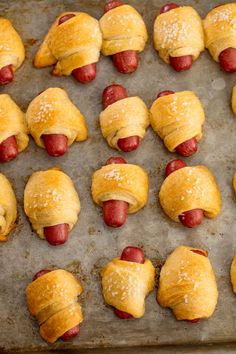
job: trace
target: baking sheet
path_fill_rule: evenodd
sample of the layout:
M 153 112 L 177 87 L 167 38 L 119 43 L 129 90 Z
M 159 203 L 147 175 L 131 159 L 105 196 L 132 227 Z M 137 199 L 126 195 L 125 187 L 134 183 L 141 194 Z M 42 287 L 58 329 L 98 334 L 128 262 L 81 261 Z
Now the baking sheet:
M 140 56 L 141 64 L 138 71 L 130 76 L 117 73 L 110 59 L 102 57 L 99 63 L 96 81 L 84 87 L 69 77 L 55 78 L 50 75 L 51 68 L 37 70 L 32 67 L 32 59 L 44 35 L 57 15 L 64 11 L 86 11 L 98 19 L 101 15 L 104 1 L 20 0 L 0 0 L 0 14 L 10 19 L 23 38 L 27 53 L 27 58 L 23 66 L 17 73 L 14 83 L 0 88 L 0 93 L 9 93 L 24 111 L 38 93 L 49 87 L 63 87 L 85 116 L 89 127 L 90 137 L 85 143 L 74 143 L 67 155 L 57 159 L 51 158 L 31 140 L 29 148 L 14 161 L 0 166 L 0 171 L 9 177 L 17 193 L 19 214 L 18 225 L 7 243 L 0 245 L 0 350 L 23 350 L 68 349 L 104 347 L 218 343 L 223 342 L 234 342 L 236 338 L 236 298 L 232 293 L 229 278 L 229 267 L 236 248 L 236 200 L 232 188 L 232 178 L 236 168 L 236 121 L 230 109 L 231 90 L 235 82 L 235 75 L 224 74 L 205 51 L 194 65 L 191 71 L 178 74 L 162 62 L 152 47 L 152 27 L 157 11 L 164 1 L 154 0 L 129 0 L 143 14 L 150 36 L 148 46 Z M 119 230 L 106 228 L 102 222 L 101 209 L 94 204 L 90 194 L 91 176 L 110 156 L 118 154 L 108 147 L 101 134 L 98 123 L 98 116 L 102 109 L 101 96 L 104 87 L 115 82 L 124 85 L 130 95 L 139 95 L 150 106 L 159 91 L 167 89 L 176 90 L 194 90 L 204 104 L 207 118 L 199 153 L 186 161 L 191 165 L 204 164 L 211 168 L 218 181 L 222 193 L 223 203 L 222 214 L 215 220 L 205 220 L 202 226 L 195 230 L 186 229 L 168 219 L 157 204 L 157 193 L 163 180 L 165 164 L 178 155 L 168 153 L 150 127 L 138 151 L 124 155 L 128 161 L 142 166 L 148 171 L 150 179 L 149 201 L 145 209 L 128 217 L 125 227 Z M 216 311 L 210 320 L 193 325 L 183 322 L 177 322 L 169 310 L 160 308 L 155 299 L 155 291 L 146 299 L 146 315 L 140 320 L 120 321 L 104 303 L 101 292 L 99 277 L 99 268 L 118 254 L 127 245 L 142 246 L 157 267 L 175 247 L 182 244 L 207 249 L 216 274 L 219 290 L 219 299 Z M 38 270 L 51 267 L 62 267 L 74 273 L 82 280 L 84 292 L 80 299 L 83 307 L 84 321 L 80 336 L 70 343 L 59 342 L 49 346 L 40 338 L 36 321 L 29 316 L 26 306 L 24 292 L 27 285 Z M 49 168 L 58 164 L 73 180 L 80 196 L 82 208 L 78 223 L 70 234 L 69 241 L 63 246 L 53 247 L 39 239 L 32 231 L 23 211 L 23 192 L 26 181 L 33 171 Z M 203 18 L 218 1 L 191 0 L 177 3 L 193 5 Z

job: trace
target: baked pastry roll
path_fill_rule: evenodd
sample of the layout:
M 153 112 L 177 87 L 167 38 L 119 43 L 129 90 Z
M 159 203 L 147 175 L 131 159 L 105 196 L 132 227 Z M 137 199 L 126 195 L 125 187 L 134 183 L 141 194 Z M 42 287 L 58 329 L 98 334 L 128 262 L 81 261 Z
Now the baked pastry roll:
M 24 193 L 24 209 L 27 216 L 28 216 L 33 228 L 41 239 L 46 239 L 50 244 L 55 245 L 61 244 L 66 242 L 68 236 L 68 232 L 72 230 L 78 219 L 78 215 L 80 211 L 80 200 L 72 181 L 66 174 L 55 168 L 44 171 L 34 172 L 29 179 L 26 185 Z
M 123 4 L 123 1 L 110 1 L 105 6 L 104 12 L 106 12 L 99 21 L 103 39 L 102 44 L 102 53 L 106 56 L 113 56 L 113 62 L 119 72 L 126 73 L 133 73 L 137 68 L 139 59 L 137 53 L 143 51 L 148 38 L 148 36 L 145 24 L 141 16 L 132 6 Z
M 17 204 L 15 194 L 9 181 L 8 180 L 4 175 L 0 173 L 0 241 L 7 241 L 7 237 L 8 235 L 14 227 L 17 216 Z
M 236 115 L 236 84 L 233 88 L 232 95 L 232 109 L 234 114 Z
M 26 287 L 26 298 L 29 311 L 31 315 L 35 316 L 38 321 L 40 328 L 40 334 L 43 339 L 50 343 L 54 343 L 58 338 L 64 339 L 65 335 L 72 329 L 76 327 L 83 321 L 83 317 L 81 307 L 77 301 L 77 297 L 81 294 L 83 290 L 79 280 L 75 278 L 72 274 L 62 269 L 58 269 L 52 271 L 44 270 L 36 274 L 35 279 Z
M 34 62 L 35 67 L 40 68 L 52 65 L 56 65 L 53 70 L 53 75 L 60 76 L 65 75 L 67 76 L 72 74 L 77 80 L 84 83 L 93 80 L 96 75 L 96 64 L 99 59 L 102 42 L 102 36 L 100 30 L 98 21 L 94 18 L 87 14 L 82 12 L 67 12 L 58 16 L 43 41 L 35 57 Z
M 105 266 L 103 268 L 101 272 L 103 295 L 106 303 L 114 307 L 116 315 L 121 318 L 128 318 L 132 317 L 139 318 L 143 316 L 145 312 L 145 297 L 154 289 L 155 269 L 149 259 L 137 262 L 137 260 L 124 260 L 123 254 L 128 252 L 130 256 L 130 248 L 132 253 L 138 251 L 139 253 L 144 251 L 137 248 L 131 247 L 127 247 L 122 253 L 121 258 L 115 258 Z
M 196 322 L 200 319 L 211 317 L 216 307 L 218 296 L 217 285 L 210 261 L 209 261 L 207 251 L 190 247 L 180 246 L 175 249 L 167 259 L 161 270 L 159 281 L 159 286 L 157 294 L 157 299 L 160 306 L 171 308 L 177 320 L 186 320 Z
M 221 199 L 220 192 L 211 171 L 205 166 L 183 167 L 178 169 L 167 176 L 160 189 L 159 196 L 160 203 L 165 213 L 175 222 L 183 222 L 179 219 L 187 212 L 195 209 L 203 211 L 204 215 L 209 218 L 213 218 L 217 217 L 221 209 Z
M 17 156 L 19 152 L 23 151 L 28 145 L 29 138 L 28 137 L 28 130 L 25 119 L 25 115 L 8 94 L 0 94 L 0 150 L 0 161 L 5 162 L 9 161 L 13 159 Z
M 0 17 L 0 31 L 1 35 L 0 42 L 0 84 L 6 84 L 12 81 L 14 77 L 14 73 L 22 64 L 25 58 L 25 51 L 23 43 L 21 38 L 8 19 Z
M 60 88 L 49 88 L 34 98 L 27 109 L 26 118 L 30 133 L 33 137 L 37 145 L 46 149 L 49 155 L 54 156 L 59 156 L 63 155 L 74 141 L 83 141 L 87 139 L 88 135 L 85 119 L 76 106 L 72 103 L 67 94 L 66 91 Z
M 233 260 L 232 260 L 230 272 L 231 281 L 233 289 L 233 291 L 236 295 L 236 256 L 234 256 Z
M 198 97 L 191 91 L 182 91 L 158 97 L 154 102 L 150 110 L 150 119 L 153 130 L 158 134 L 163 141 L 165 145 L 170 152 L 174 152 L 175 150 L 184 156 L 189 156 L 193 153 L 182 153 L 178 150 L 180 145 L 193 138 L 198 142 L 202 137 L 202 126 L 205 120 L 205 115 L 203 107 Z
M 216 62 L 220 62 L 221 67 L 228 72 L 235 72 L 236 70 L 236 7 L 236 3 L 231 3 L 227 4 L 223 4 L 216 7 L 211 10 L 206 17 L 203 22 L 205 33 L 205 45 L 208 50 L 213 58 Z
M 149 112 L 143 100 L 138 97 L 128 97 L 120 100 L 110 105 L 101 112 L 100 117 L 100 124 L 103 136 L 107 141 L 110 147 L 122 151 L 117 142 L 121 139 L 127 138 L 131 136 L 137 136 L 141 139 L 145 136 L 146 130 L 149 125 Z
M 135 213 L 146 205 L 148 194 L 148 177 L 146 171 L 142 168 L 136 165 L 130 164 L 126 164 L 125 160 L 121 158 L 112 158 L 107 161 L 107 165 L 98 170 L 93 174 L 92 181 L 92 196 L 95 203 L 103 207 L 104 220 L 107 225 L 115 227 L 120 227 L 125 223 L 126 217 L 126 213 Z M 112 202 L 113 207 L 107 211 L 109 215 L 107 220 L 105 210 L 106 206 L 110 205 L 109 202 Z M 125 205 L 125 210 L 120 206 Z M 110 161 L 115 160 L 117 161 Z
M 155 49 L 158 51 L 161 58 L 166 64 L 171 64 L 174 69 L 178 71 L 190 69 L 192 62 L 196 60 L 204 49 L 204 36 L 202 22 L 200 17 L 196 11 L 191 6 L 179 6 L 175 4 L 175 6 L 168 8 L 163 7 L 160 14 L 157 17 L 154 24 L 154 32 L 153 36 Z

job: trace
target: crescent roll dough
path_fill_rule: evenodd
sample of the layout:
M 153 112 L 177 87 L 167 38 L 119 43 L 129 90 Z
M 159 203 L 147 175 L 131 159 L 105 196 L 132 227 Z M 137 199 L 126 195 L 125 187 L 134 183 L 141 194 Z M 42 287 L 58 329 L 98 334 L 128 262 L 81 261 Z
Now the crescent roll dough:
M 232 109 L 234 114 L 236 115 L 236 84 L 233 88 L 232 97 Z
M 0 241 L 6 241 L 8 235 L 13 228 L 14 227 L 17 216 L 17 204 L 15 195 L 11 185 L 7 178 L 2 174 L 0 172 Z
M 204 49 L 204 36 L 202 24 L 202 21 L 197 12 L 191 6 L 181 6 L 165 13 L 158 15 L 154 24 L 154 47 L 158 52 L 163 61 L 169 64 L 169 57 L 178 57 L 192 54 L 193 60 L 196 60 Z
M 107 139 L 108 144 L 113 148 L 120 150 L 117 144 L 119 139 L 121 139 L 132 136 L 138 136 L 142 139 L 145 135 L 146 129 L 149 125 L 149 112 L 144 102 L 138 97 L 129 97 L 118 101 L 108 106 L 105 110 L 101 112 L 100 117 L 100 124 L 103 136 Z
M 104 166 L 93 174 L 92 181 L 92 196 L 95 203 L 102 206 L 103 202 L 110 200 L 120 200 L 125 201 L 129 204 L 128 213 L 134 213 L 145 206 L 148 196 L 148 177 L 146 171 L 140 167 L 135 165 L 129 164 L 112 164 Z
M 0 143 L 1 143 L 8 138 L 12 136 L 16 137 L 18 149 L 19 152 L 23 151 L 28 145 L 29 138 L 28 137 L 28 131 L 25 119 L 25 115 L 11 98 L 8 94 L 0 94 Z
M 40 326 L 40 334 L 44 340 L 50 343 L 53 343 L 66 332 L 81 323 L 83 319 L 81 308 L 77 301 L 77 297 L 82 293 L 83 289 L 79 281 L 70 273 L 62 269 L 58 269 L 50 272 L 31 282 L 26 289 L 26 296 L 28 308 L 30 313 L 37 318 Z
M 144 264 L 142 264 L 120 260 L 119 258 L 115 258 L 103 268 L 101 272 L 103 295 L 106 303 L 121 311 L 127 312 L 137 319 L 143 316 L 145 311 L 145 297 L 154 289 L 155 269 L 150 260 L 146 259 Z
M 163 307 L 168 307 L 172 309 L 177 320 L 191 320 L 203 318 L 209 318 L 214 312 L 217 302 L 218 296 L 217 285 L 210 261 L 207 256 L 207 251 L 201 250 L 205 255 L 205 256 L 192 252 L 199 249 L 182 246 L 176 248 L 172 254 L 167 259 L 161 270 L 157 295 L 158 303 Z
M 174 221 L 179 222 L 179 215 L 187 211 L 195 209 L 201 209 L 204 211 L 204 215 L 209 218 L 215 218 L 220 213 L 221 207 L 221 199 L 220 192 L 211 171 L 205 166 L 196 166 L 194 167 L 184 167 L 172 173 L 164 180 L 159 193 L 160 204 L 167 215 Z
M 63 89 L 57 88 L 50 88 L 45 91 L 33 99 L 28 108 L 26 114 L 26 118 L 30 132 L 38 146 L 45 148 L 42 135 L 47 134 L 62 134 L 68 137 L 68 145 L 71 145 L 75 141 L 83 141 L 87 139 L 88 133 L 84 117 L 83 116 L 78 109 L 70 100 L 67 94 Z
M 203 22 L 204 26 L 205 34 L 205 45 L 216 62 L 219 62 L 219 56 L 221 52 L 230 47 L 236 48 L 236 3 L 230 3 L 215 8 L 210 11 Z
M 232 287 L 233 285 L 233 291 L 236 295 L 236 256 L 234 256 L 231 266 L 230 272 Z
M 0 16 L 0 34 L 1 32 L 0 41 L 0 69 L 8 65 L 13 65 L 13 69 L 14 71 L 20 67 L 23 62 L 25 58 L 25 51 L 23 43 L 19 35 L 16 31 L 12 25 L 10 21 Z
M 150 116 L 151 124 L 154 130 L 160 137 L 170 152 L 174 152 L 176 147 L 186 141 L 194 137 L 199 141 L 202 136 L 202 126 L 205 120 L 205 115 L 203 107 L 197 96 L 191 91 L 184 91 L 161 97 L 155 100 L 150 110 L 151 114 Z
M 49 30 L 35 57 L 34 62 L 35 67 L 40 68 L 56 64 L 52 74 L 59 76 L 64 75 L 70 75 L 74 69 L 98 62 L 102 43 L 102 36 L 100 30 L 98 21 L 96 19 L 85 13 L 79 12 L 66 12 L 59 15 Z M 59 18 L 68 14 L 72 14 L 76 15 L 58 26 Z
M 100 20 L 100 26 L 102 33 L 103 40 L 102 45 L 102 51 L 103 55 L 107 56 L 115 54 L 121 52 L 129 50 L 133 50 L 141 52 L 144 49 L 148 36 L 145 24 L 141 16 L 132 6 L 128 5 L 124 5 L 117 7 L 104 14 Z
M 80 210 L 80 201 L 72 181 L 69 176 L 57 169 L 52 168 L 46 171 L 41 171 L 33 173 L 26 185 L 24 193 L 24 209 L 27 216 L 28 216 L 34 230 L 36 231 L 40 238 L 44 239 L 44 227 L 47 227 L 65 223 L 69 225 L 69 230 L 71 230 L 77 221 Z

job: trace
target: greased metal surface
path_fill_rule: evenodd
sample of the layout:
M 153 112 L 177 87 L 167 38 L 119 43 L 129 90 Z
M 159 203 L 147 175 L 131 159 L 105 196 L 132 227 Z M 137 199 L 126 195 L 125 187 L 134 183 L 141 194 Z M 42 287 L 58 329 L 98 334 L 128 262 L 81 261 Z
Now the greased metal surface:
M 9 177 L 17 194 L 19 215 L 17 227 L 11 234 L 8 242 L 0 245 L 0 350 L 33 350 L 94 347 L 178 344 L 199 344 L 235 341 L 236 321 L 236 299 L 232 292 L 229 277 L 229 267 L 236 248 L 236 200 L 232 186 L 233 174 L 236 170 L 236 120 L 230 109 L 231 92 L 236 76 L 223 73 L 205 50 L 189 72 L 177 73 L 162 62 L 152 46 L 152 29 L 155 17 L 164 1 L 156 0 L 128 0 L 143 16 L 149 32 L 149 43 L 140 56 L 140 66 L 136 73 L 129 75 L 118 74 L 109 58 L 101 57 L 96 80 L 88 85 L 80 85 L 71 77 L 56 78 L 50 75 L 51 68 L 37 70 L 31 66 L 34 55 L 50 25 L 58 14 L 65 11 L 84 11 L 99 19 L 102 14 L 104 1 L 40 0 L 0 0 L 0 14 L 10 19 L 23 38 L 26 48 L 27 58 L 12 84 L 0 88 L 0 93 L 8 93 L 24 111 L 32 99 L 40 92 L 50 87 L 63 87 L 85 116 L 89 127 L 90 137 L 86 142 L 74 143 L 67 154 L 60 158 L 51 158 L 31 140 L 29 148 L 14 161 L 0 166 L 0 171 Z M 157 202 L 157 195 L 163 180 L 166 163 L 178 156 L 168 152 L 150 127 L 137 152 L 123 154 L 129 163 L 139 164 L 147 170 L 150 180 L 149 199 L 146 207 L 136 214 L 128 216 L 126 224 L 122 229 L 108 229 L 103 222 L 101 209 L 92 202 L 90 190 L 92 173 L 102 165 L 111 155 L 117 155 L 116 151 L 109 148 L 102 136 L 98 122 L 99 113 L 102 109 L 102 90 L 111 83 L 121 83 L 127 90 L 129 95 L 139 95 L 150 107 L 158 92 L 165 90 L 193 90 L 203 102 L 206 113 L 206 121 L 199 151 L 195 156 L 184 160 L 190 165 L 205 164 L 213 171 L 222 192 L 223 206 L 222 213 L 217 219 L 207 220 L 196 230 L 187 229 L 167 218 Z M 182 244 L 207 249 L 216 275 L 219 289 L 219 299 L 217 308 L 211 319 L 194 324 L 177 322 L 170 311 L 157 305 L 155 291 L 147 298 L 145 316 L 139 320 L 123 321 L 118 319 L 104 303 L 101 291 L 99 272 L 102 265 L 120 254 L 126 245 L 143 246 L 147 257 L 152 259 L 155 265 L 159 265 L 174 248 Z M 80 335 L 70 343 L 59 342 L 49 347 L 39 336 L 37 323 L 28 314 L 24 291 L 34 274 L 42 268 L 61 267 L 71 271 L 81 279 L 84 289 L 81 297 L 84 319 Z M 23 192 L 26 182 L 33 171 L 49 168 L 58 165 L 73 179 L 81 200 L 81 213 L 77 224 L 70 234 L 68 242 L 61 247 L 53 247 L 38 238 L 32 231 L 23 211 Z M 193 5 L 203 18 L 211 8 L 217 5 L 218 1 L 182 1 L 177 3 Z

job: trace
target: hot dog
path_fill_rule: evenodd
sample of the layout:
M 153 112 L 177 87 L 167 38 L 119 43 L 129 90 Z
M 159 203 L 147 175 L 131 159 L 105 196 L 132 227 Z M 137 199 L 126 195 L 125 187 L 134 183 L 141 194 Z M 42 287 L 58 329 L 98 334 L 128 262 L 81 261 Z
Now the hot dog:
M 3 141 L 0 145 L 0 162 L 7 162 L 12 160 L 16 158 L 18 154 L 18 149 L 17 142 L 15 136 L 11 136 Z
M 191 156 L 198 151 L 198 143 L 195 137 L 192 138 L 184 142 L 178 146 L 176 148 L 176 152 L 182 156 L 187 157 Z M 172 94 L 175 92 L 173 91 L 168 90 L 160 92 L 157 96 L 157 98 Z
M 112 57 L 113 62 L 118 71 L 125 74 L 132 73 L 137 69 L 139 63 L 139 59 L 138 52 L 134 50 L 129 50 L 114 54 Z M 123 5 L 123 1 L 119 0 L 112 0 L 107 3 L 106 4 L 104 8 L 104 13 L 105 13 L 113 9 L 122 5 Z
M 144 253 L 142 249 L 136 247 L 128 246 L 122 252 L 120 259 L 126 261 L 130 262 L 134 262 L 142 264 L 145 262 L 145 258 Z M 133 317 L 132 315 L 114 308 L 114 312 L 116 315 L 118 317 L 122 319 L 128 319 Z
M 219 56 L 220 65 L 223 69 L 225 71 L 231 73 L 236 72 L 236 48 L 234 48 L 230 47 L 221 52 L 221 53 Z
M 69 225 L 67 224 L 60 224 L 56 225 L 47 227 L 44 227 L 44 235 L 49 244 L 54 245 L 54 246 L 64 244 L 67 240 L 68 239 Z
M 60 339 L 64 341 L 68 341 L 72 338 L 78 335 L 80 331 L 80 327 L 81 326 L 77 325 L 63 334 L 60 338 Z M 50 272 L 52 271 L 48 269 L 44 269 L 36 273 L 34 277 L 33 276 L 33 281 Z
M 179 214 L 179 219 L 182 224 L 186 227 L 191 228 L 193 228 L 201 224 L 204 215 L 202 209 L 194 209 L 185 212 L 180 215 Z M 172 160 L 166 167 L 166 177 L 175 171 L 181 168 L 186 167 L 186 164 L 181 160 Z
M 193 61 L 192 55 L 184 55 L 186 56 L 175 57 L 171 57 L 170 55 L 170 64 L 174 69 L 175 70 L 179 72 L 180 71 L 187 70 L 191 68 Z M 170 3 L 165 5 L 160 9 L 160 14 L 167 12 L 179 7 L 180 6 L 174 3 Z
M 56 157 L 58 157 L 64 155 L 68 149 L 68 140 L 66 136 L 62 134 L 48 134 L 42 136 L 43 141 L 48 154 L 51 156 Z
M 78 81 L 82 83 L 87 83 L 95 79 L 96 77 L 96 63 L 92 63 L 82 67 L 74 69 L 72 72 L 72 76 Z M 60 25 L 76 15 L 72 14 L 68 14 L 61 17 L 58 22 L 58 25 Z
M 104 89 L 103 94 L 103 103 L 104 109 L 113 103 L 127 97 L 127 92 L 126 90 L 123 86 L 116 84 L 108 86 Z M 128 152 L 133 151 L 137 149 L 140 143 L 140 137 L 138 136 L 130 136 L 132 137 L 128 137 L 121 139 L 119 139 L 117 144 L 121 151 Z
M 13 81 L 14 77 L 13 67 L 12 65 L 8 65 L 3 67 L 0 69 L 0 85 L 4 85 L 9 83 Z
M 103 217 L 104 221 L 108 226 L 116 228 L 120 227 L 125 224 L 127 212 L 129 204 L 127 202 L 119 200 L 109 200 L 104 202 L 103 203 Z M 123 159 L 119 157 L 111 157 L 113 158 L 108 159 L 106 164 L 126 163 L 127 162 Z

